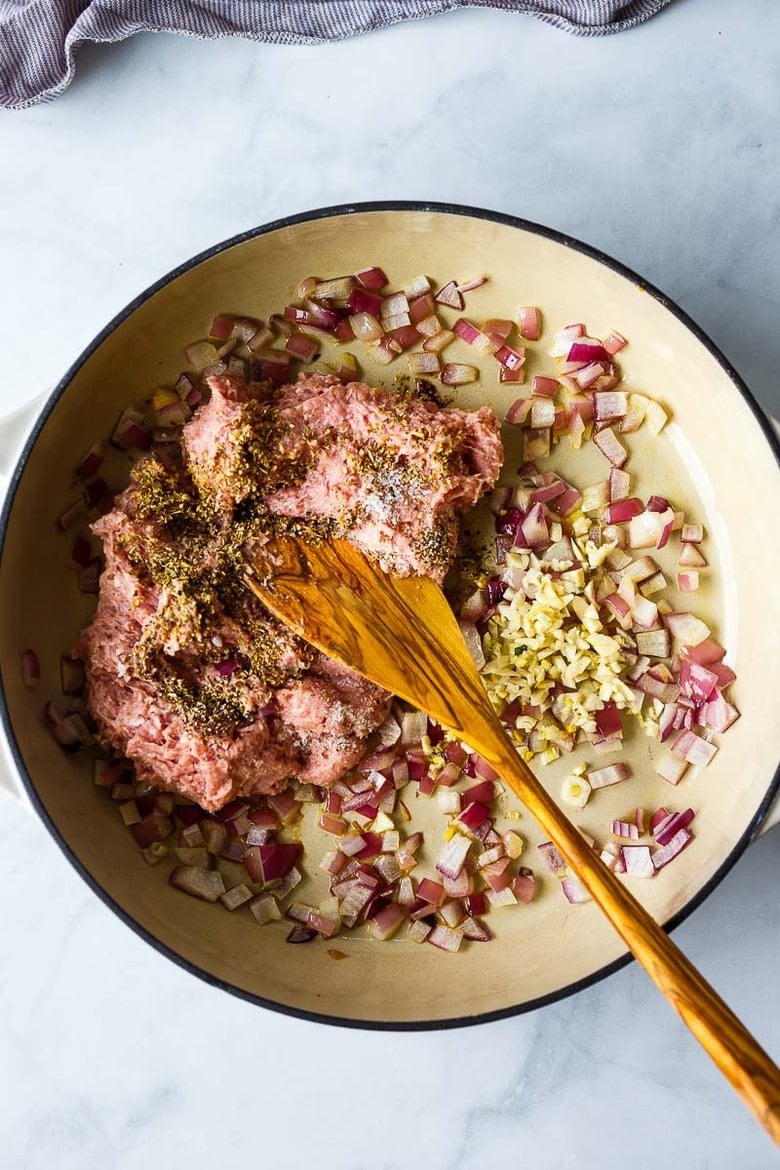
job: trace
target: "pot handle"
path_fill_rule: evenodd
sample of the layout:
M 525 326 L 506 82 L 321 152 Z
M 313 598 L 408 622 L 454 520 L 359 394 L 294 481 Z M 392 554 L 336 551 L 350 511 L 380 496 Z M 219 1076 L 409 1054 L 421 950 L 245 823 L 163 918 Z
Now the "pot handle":
M 46 395 L 39 395 L 32 401 L 0 419 L 0 498 L 4 495 L 24 441 L 38 415 Z M 0 789 L 28 804 L 29 800 L 19 780 L 7 744 L 0 740 Z

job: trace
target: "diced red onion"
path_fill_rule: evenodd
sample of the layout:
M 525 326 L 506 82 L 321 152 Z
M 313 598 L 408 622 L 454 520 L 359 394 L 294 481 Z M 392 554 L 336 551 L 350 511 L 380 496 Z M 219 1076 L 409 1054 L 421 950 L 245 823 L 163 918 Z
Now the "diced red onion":
M 402 719 L 400 739 L 403 745 L 418 744 L 427 733 L 427 716 L 422 712 L 413 710 L 404 712 Z
M 657 843 L 661 846 L 666 846 L 680 830 L 686 828 L 694 818 L 695 814 L 693 809 L 689 808 L 681 812 L 671 814 L 660 824 L 656 827 L 655 836 Z
M 637 648 L 640 654 L 652 657 L 668 657 L 670 650 L 670 641 L 669 632 L 665 629 L 658 630 L 639 630 L 636 634 L 636 640 Z M 654 697 L 662 697 L 661 693 L 656 695 L 652 689 L 646 693 L 654 694 Z
M 628 500 L 630 491 L 630 475 L 626 472 L 618 468 L 612 467 L 609 474 L 609 493 L 611 503 L 615 503 Z M 643 509 L 639 500 L 640 508 L 631 514 L 636 514 Z M 607 523 L 615 523 L 620 522 L 607 519 Z M 632 517 L 627 515 L 626 520 Z
M 555 845 L 550 842 L 546 842 L 541 844 L 537 847 L 549 869 L 551 873 L 557 875 L 566 868 L 566 863 L 565 859 Z
M 378 340 L 384 336 L 384 331 L 380 322 L 376 317 L 366 312 L 361 312 L 350 317 L 349 321 L 353 334 L 358 340 L 367 341 Z
M 471 622 L 467 621 L 463 618 L 459 618 L 458 623 L 460 630 L 470 654 L 478 670 L 484 666 L 486 661 L 481 638 L 475 625 Z
M 691 544 L 699 544 L 703 539 L 703 526 L 700 524 L 683 524 L 681 531 L 681 542 Z
M 521 384 L 525 382 L 525 369 L 521 366 L 514 369 L 510 369 L 502 365 L 499 370 L 499 384 Z
M 512 884 L 512 890 L 517 900 L 525 904 L 529 904 L 533 899 L 536 887 L 536 883 L 535 878 L 531 870 L 525 867 L 521 867 L 518 872 Z
M 93 444 L 81 459 L 75 470 L 76 475 L 83 479 L 90 479 L 95 476 L 102 465 L 105 457 L 105 444 L 101 442 Z
M 693 592 L 698 590 L 700 582 L 700 577 L 698 571 L 692 570 L 677 573 L 677 587 L 680 592 Z
M 509 869 L 512 860 L 508 857 L 501 857 L 480 867 L 483 878 L 492 891 L 499 892 L 509 887 L 513 881 Z
M 627 412 L 627 394 L 622 391 L 597 391 L 593 396 L 595 418 L 599 421 L 608 421 L 621 419 Z
M 458 817 L 459 823 L 469 830 L 474 831 L 489 817 L 489 810 L 483 803 L 476 801 L 472 801 L 462 810 Z
M 671 754 L 667 753 L 653 761 L 653 765 L 655 772 L 672 785 L 677 785 L 687 769 L 687 762 Z
M 622 468 L 629 454 L 617 438 L 611 428 L 607 427 L 593 435 L 593 441 L 612 466 Z
M 664 621 L 673 636 L 685 646 L 688 657 L 692 657 L 690 650 L 709 638 L 710 630 L 701 620 L 689 613 L 680 612 L 665 614 Z
M 649 878 L 654 876 L 655 870 L 649 846 L 632 846 L 622 846 L 622 853 L 628 875 L 641 878 Z
M 581 904 L 592 901 L 592 896 L 587 889 L 583 882 L 577 876 L 570 876 L 564 878 L 561 883 L 561 888 L 568 902 L 572 904 Z
M 427 374 L 433 374 L 438 373 L 440 366 L 439 357 L 434 353 L 424 353 L 414 353 L 410 355 L 408 360 L 410 372 L 415 376 Z
M 667 864 L 683 850 L 690 842 L 693 838 L 693 834 L 685 828 L 682 828 L 668 843 L 654 852 L 652 856 L 652 862 L 655 869 L 658 870 Z
M 637 825 L 633 822 L 618 820 L 613 820 L 611 828 L 611 832 L 615 836 L 633 840 L 638 840 L 640 835 Z
M 532 391 L 534 395 L 555 398 L 560 387 L 558 380 L 550 377 L 536 375 L 533 379 L 532 384 Z
M 427 942 L 442 950 L 450 952 L 456 952 L 460 947 L 463 936 L 459 930 L 455 930 L 445 925 L 437 924 L 430 932 L 427 937 Z
M 622 735 L 623 730 L 621 713 L 613 701 L 607 701 L 601 709 L 594 712 L 594 716 L 599 734 L 605 737 L 609 737 L 615 735 Z
M 628 778 L 629 772 L 627 765 L 623 763 L 617 763 L 592 771 L 587 771 L 587 778 L 592 788 L 596 789 L 622 782 Z
M 22 652 L 21 661 L 23 685 L 28 689 L 34 688 L 40 680 L 41 674 L 40 663 L 35 651 L 28 649 Z
M 514 425 L 523 425 L 527 419 L 532 408 L 533 398 L 518 398 L 509 406 L 504 416 L 504 420 L 507 424 Z
M 441 380 L 443 385 L 461 385 L 470 383 L 476 381 L 479 375 L 478 371 L 475 367 L 458 363 L 447 363 L 443 368 L 441 374 Z
M 486 942 L 491 940 L 492 936 L 490 931 L 484 923 L 477 919 L 472 917 L 467 917 L 463 923 L 461 929 L 464 938 L 477 942 Z
M 602 343 L 604 348 L 608 354 L 613 355 L 619 352 L 627 343 L 626 339 L 618 333 L 614 331 L 610 331 L 604 339 Z
M 436 863 L 436 869 L 446 877 L 453 880 L 457 878 L 462 870 L 471 847 L 471 841 L 457 832 L 445 845 Z
M 370 920 L 369 929 L 372 936 L 379 941 L 386 941 L 394 935 L 406 918 L 406 909 L 398 903 L 390 903 L 378 911 Z
M 524 306 L 519 309 L 518 314 L 518 330 L 521 336 L 528 340 L 534 341 L 539 340 L 541 333 L 541 315 L 538 307 L 528 306 Z
M 640 499 L 635 497 L 627 499 L 620 499 L 608 505 L 605 510 L 605 519 L 608 524 L 616 524 L 630 521 L 641 514 L 645 508 Z
M 504 344 L 495 351 L 494 357 L 505 370 L 512 372 L 520 370 L 526 361 L 524 349 L 514 348 Z
M 374 291 L 380 290 L 386 286 L 388 282 L 386 275 L 381 268 L 375 267 L 371 267 L 356 274 L 357 281 L 365 288 Z
M 215 902 L 226 892 L 222 875 L 217 871 L 194 866 L 185 866 L 174 867 L 169 876 L 169 883 L 176 888 L 192 896 L 211 902 Z
M 480 276 L 459 284 L 457 286 L 458 291 L 463 294 L 474 290 L 484 285 L 488 279 L 486 276 Z
M 445 895 L 445 891 L 441 883 L 427 878 L 422 878 L 418 885 L 417 892 L 417 896 L 424 901 L 434 906 L 438 906 L 444 901 Z

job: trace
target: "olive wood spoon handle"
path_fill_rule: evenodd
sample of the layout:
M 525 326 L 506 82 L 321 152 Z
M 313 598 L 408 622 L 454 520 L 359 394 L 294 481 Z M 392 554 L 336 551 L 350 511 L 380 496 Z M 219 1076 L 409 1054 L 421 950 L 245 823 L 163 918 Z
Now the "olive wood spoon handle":
M 246 583 L 273 614 L 315 647 L 419 708 L 480 753 L 504 779 L 555 844 L 641 964 L 768 1133 L 780 1144 L 780 1071 L 730 1009 L 637 900 L 590 847 L 518 755 L 497 718 L 446 598 L 435 583 L 423 577 L 392 577 L 349 542 L 335 540 L 309 545 L 285 536 L 253 552 L 246 565 Z

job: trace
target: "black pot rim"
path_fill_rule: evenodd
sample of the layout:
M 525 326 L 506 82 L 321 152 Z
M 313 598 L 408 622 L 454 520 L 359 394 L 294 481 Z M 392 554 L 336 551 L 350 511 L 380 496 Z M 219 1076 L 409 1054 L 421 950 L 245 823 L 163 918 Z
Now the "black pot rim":
M 324 218 L 374 212 L 425 212 L 458 215 L 506 225 L 547 238 L 597 261 L 640 287 L 676 317 L 697 339 L 721 367 L 752 412 L 780 466 L 780 444 L 766 416 L 741 377 L 705 332 L 670 298 L 639 275 L 605 253 L 562 232 L 508 214 L 456 204 L 434 202 L 392 200 L 341 204 L 291 215 L 234 236 L 183 262 L 136 297 L 106 325 L 66 372 L 42 408 L 11 475 L 0 520 L 0 564 L 13 502 L 30 454 L 52 410 L 76 374 L 108 336 L 151 296 L 187 271 L 227 249 L 276 230 Z M 476 1025 L 510 1018 L 557 1002 L 596 984 L 635 960 L 629 953 L 584 978 L 528 1002 L 480 1014 L 436 1020 L 406 1021 L 363 1020 L 308 1011 L 267 999 L 217 977 L 183 957 L 153 935 L 116 902 L 86 868 L 59 831 L 40 798 L 28 772 L 13 729 L 2 676 L 0 670 L 0 718 L 13 759 L 28 798 L 59 847 L 93 892 L 131 929 L 157 951 L 206 983 L 262 1007 L 307 1021 L 351 1028 L 380 1031 L 429 1031 Z M 688 918 L 725 878 L 761 827 L 780 788 L 780 763 L 753 820 L 714 874 L 687 904 L 663 926 L 668 934 Z

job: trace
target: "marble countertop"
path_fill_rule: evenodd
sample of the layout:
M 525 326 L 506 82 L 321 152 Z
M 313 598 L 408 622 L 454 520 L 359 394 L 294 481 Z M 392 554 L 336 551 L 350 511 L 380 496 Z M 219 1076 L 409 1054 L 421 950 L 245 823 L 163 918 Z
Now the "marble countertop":
M 0 117 L 0 335 L 3 357 L 0 416 L 50 388 L 105 321 L 160 274 L 214 242 L 278 216 L 338 201 L 418 197 L 488 206 L 560 228 L 616 256 L 670 293 L 717 341 L 765 406 L 780 414 L 777 322 L 780 261 L 780 93 L 777 68 L 780 9 L 772 0 L 677 0 L 660 17 L 620 37 L 579 41 L 526 17 L 491 11 L 463 11 L 329 47 L 285 48 L 147 35 L 119 45 L 82 50 L 75 86 L 53 104 Z M 153 953 L 90 893 L 30 813 L 0 794 L 0 1091 L 1 1170 L 138 1170 L 159 1162 L 195 1170 L 247 1162 L 280 1170 L 466 1170 L 527 1162 L 537 1170 L 663 1165 L 675 1170 L 763 1170 L 774 1164 L 772 1147 L 636 965 L 576 997 L 528 1016 L 469 1030 L 426 1034 L 371 1034 L 321 1027 L 265 1012 L 204 985 Z M 772 1053 L 780 1053 L 776 971 L 780 942 L 775 890 L 780 830 L 757 843 L 675 938 Z

